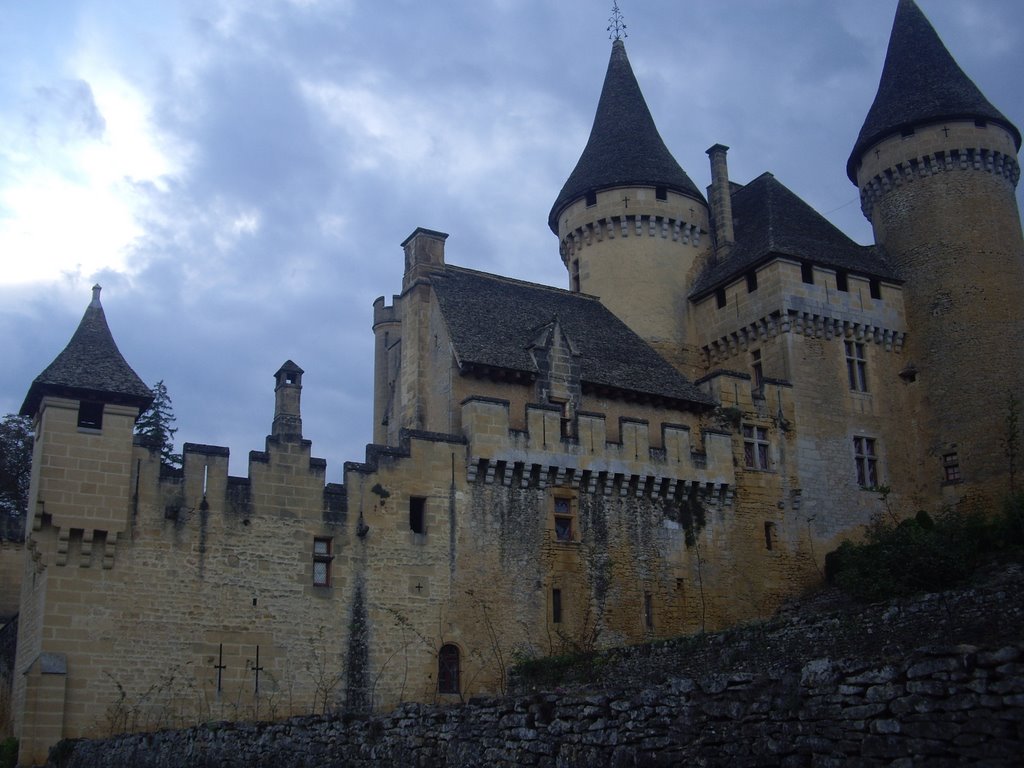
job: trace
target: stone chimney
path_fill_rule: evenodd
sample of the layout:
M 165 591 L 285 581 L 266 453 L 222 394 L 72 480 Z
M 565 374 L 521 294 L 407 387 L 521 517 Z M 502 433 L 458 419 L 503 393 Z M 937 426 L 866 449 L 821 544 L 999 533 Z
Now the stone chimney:
M 403 280 L 403 291 L 408 290 L 411 286 L 431 272 L 440 267 L 444 267 L 444 254 L 445 242 L 449 234 L 418 227 L 402 244 L 405 254 L 405 270 Z
M 706 151 L 710 158 L 712 182 L 709 197 L 712 218 L 714 225 L 716 249 L 714 254 L 720 259 L 727 258 L 731 250 L 735 240 L 731 201 L 731 194 L 726 156 L 729 148 L 721 144 L 715 144 Z
M 288 359 L 275 374 L 275 411 L 272 429 L 272 437 L 285 442 L 296 442 L 302 440 L 302 423 L 300 406 L 301 392 L 301 378 L 304 371 L 292 361 Z

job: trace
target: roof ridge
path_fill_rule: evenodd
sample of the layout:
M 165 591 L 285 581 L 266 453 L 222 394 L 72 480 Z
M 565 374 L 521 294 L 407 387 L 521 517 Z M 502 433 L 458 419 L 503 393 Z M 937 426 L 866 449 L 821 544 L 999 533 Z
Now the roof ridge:
M 600 302 L 600 297 L 595 295 L 549 285 L 483 271 L 451 264 L 445 264 L 444 269 L 457 271 L 497 281 L 506 282 L 526 287 L 541 289 L 569 296 Z

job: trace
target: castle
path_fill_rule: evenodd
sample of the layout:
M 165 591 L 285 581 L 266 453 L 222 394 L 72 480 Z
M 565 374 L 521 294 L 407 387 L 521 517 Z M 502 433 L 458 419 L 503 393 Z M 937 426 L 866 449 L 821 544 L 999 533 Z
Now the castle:
M 1021 135 L 959 68 L 913 0 L 900 0 L 879 87 L 846 166 L 874 230 L 875 246 L 856 245 L 769 173 L 741 185 L 728 179 L 727 147 L 711 146 L 707 197 L 665 148 L 617 35 L 589 141 L 553 205 L 548 219 L 568 274 L 568 291 L 448 265 L 444 233 L 419 228 L 404 243 L 405 269 L 400 295 L 374 302 L 374 435 L 363 463 L 345 463 L 343 484 L 325 483 L 326 468 L 302 434 L 302 368 L 287 360 L 275 374 L 275 409 L 264 451 L 250 451 L 246 477 L 230 476 L 227 448 L 185 443 L 181 471 L 162 466 L 158 448 L 133 441 L 134 423 L 153 396 L 116 349 L 97 290 L 67 348 L 32 382 L 21 413 L 34 417 L 36 438 L 12 681 L 13 723 L 24 764 L 39 763 L 59 738 L 229 718 L 263 718 L 330 709 L 387 708 L 403 700 L 450 701 L 501 690 L 515 658 L 642 641 L 727 626 L 766 614 L 822 578 L 824 555 L 881 510 L 880 486 L 894 510 L 988 508 L 1008 489 L 1006 404 L 1024 377 L 1024 244 L 1015 196 Z

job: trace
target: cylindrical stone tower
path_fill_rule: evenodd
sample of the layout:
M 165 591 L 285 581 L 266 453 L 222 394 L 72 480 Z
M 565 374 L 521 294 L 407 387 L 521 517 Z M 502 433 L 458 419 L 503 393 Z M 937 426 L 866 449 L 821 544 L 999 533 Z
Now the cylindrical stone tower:
M 878 92 L 849 160 L 848 174 L 860 189 L 863 213 L 872 223 L 877 244 L 905 280 L 904 295 L 908 327 L 906 379 L 919 388 L 925 471 L 934 470 L 934 486 L 939 500 L 969 506 L 989 505 L 1009 490 L 1009 462 L 1006 452 L 1009 397 L 1024 398 L 1024 251 L 1015 188 L 1020 173 L 1016 155 L 1021 143 L 1020 131 L 995 108 L 960 69 L 913 0 L 900 0 Z

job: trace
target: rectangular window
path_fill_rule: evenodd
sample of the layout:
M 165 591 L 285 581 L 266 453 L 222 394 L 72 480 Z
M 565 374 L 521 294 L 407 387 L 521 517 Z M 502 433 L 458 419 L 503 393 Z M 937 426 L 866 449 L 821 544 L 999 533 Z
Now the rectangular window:
M 867 392 L 865 344 L 858 342 L 844 341 L 849 383 L 850 390 L 860 392 Z
M 581 292 L 580 273 L 580 267 L 578 258 L 572 261 L 571 283 L 571 287 L 574 292 Z
M 552 622 L 557 624 L 562 622 L 562 591 L 558 588 L 554 588 L 552 591 Z
M 409 502 L 409 524 L 410 528 L 414 533 L 421 534 L 425 534 L 425 507 L 426 499 L 421 497 L 410 497 Z
M 103 403 L 80 401 L 77 426 L 84 429 L 88 429 L 101 430 L 102 426 L 104 407 Z
M 943 455 L 942 459 L 944 472 L 945 481 L 951 483 L 961 482 L 961 476 L 958 453 L 952 452 Z
M 573 541 L 573 518 L 571 508 L 571 500 L 567 498 L 554 498 L 554 516 L 555 536 L 557 541 L 564 542 L 569 542 Z
M 716 300 L 717 308 L 721 308 L 725 307 L 727 302 L 725 288 L 721 288 L 716 290 L 715 297 L 716 295 Z
M 586 206 L 588 207 L 596 205 L 597 199 L 595 191 L 587 191 L 586 194 Z
M 744 455 L 746 468 L 750 469 L 765 470 L 769 469 L 769 458 L 767 428 L 750 425 L 743 425 L 742 430 L 744 441 Z
M 875 438 L 858 436 L 853 438 L 857 481 L 860 486 L 866 488 L 874 488 L 878 486 L 877 449 Z
M 756 291 L 758 287 L 756 270 L 751 270 L 746 273 L 746 284 L 748 293 Z
M 313 553 L 313 585 L 318 586 L 330 587 L 331 583 L 331 563 L 333 559 L 332 550 L 332 538 L 314 538 Z
M 837 270 L 836 275 L 836 282 L 837 290 L 841 292 L 848 292 L 848 276 L 846 271 L 842 270 Z
M 773 550 L 776 530 L 776 524 L 767 520 L 764 524 L 764 532 L 766 549 L 770 551 Z
M 760 350 L 752 350 L 751 355 L 753 379 L 753 387 L 755 394 L 762 395 L 764 390 L 764 382 L 762 358 Z
M 644 597 L 644 625 L 647 630 L 651 630 L 654 628 L 653 611 L 653 600 L 651 592 L 645 592 Z
M 814 284 L 814 276 L 813 265 L 808 262 L 801 262 L 801 278 L 803 283 L 808 284 Z
M 869 281 L 870 298 L 877 300 L 881 300 L 881 286 L 880 281 L 876 278 L 871 278 Z

